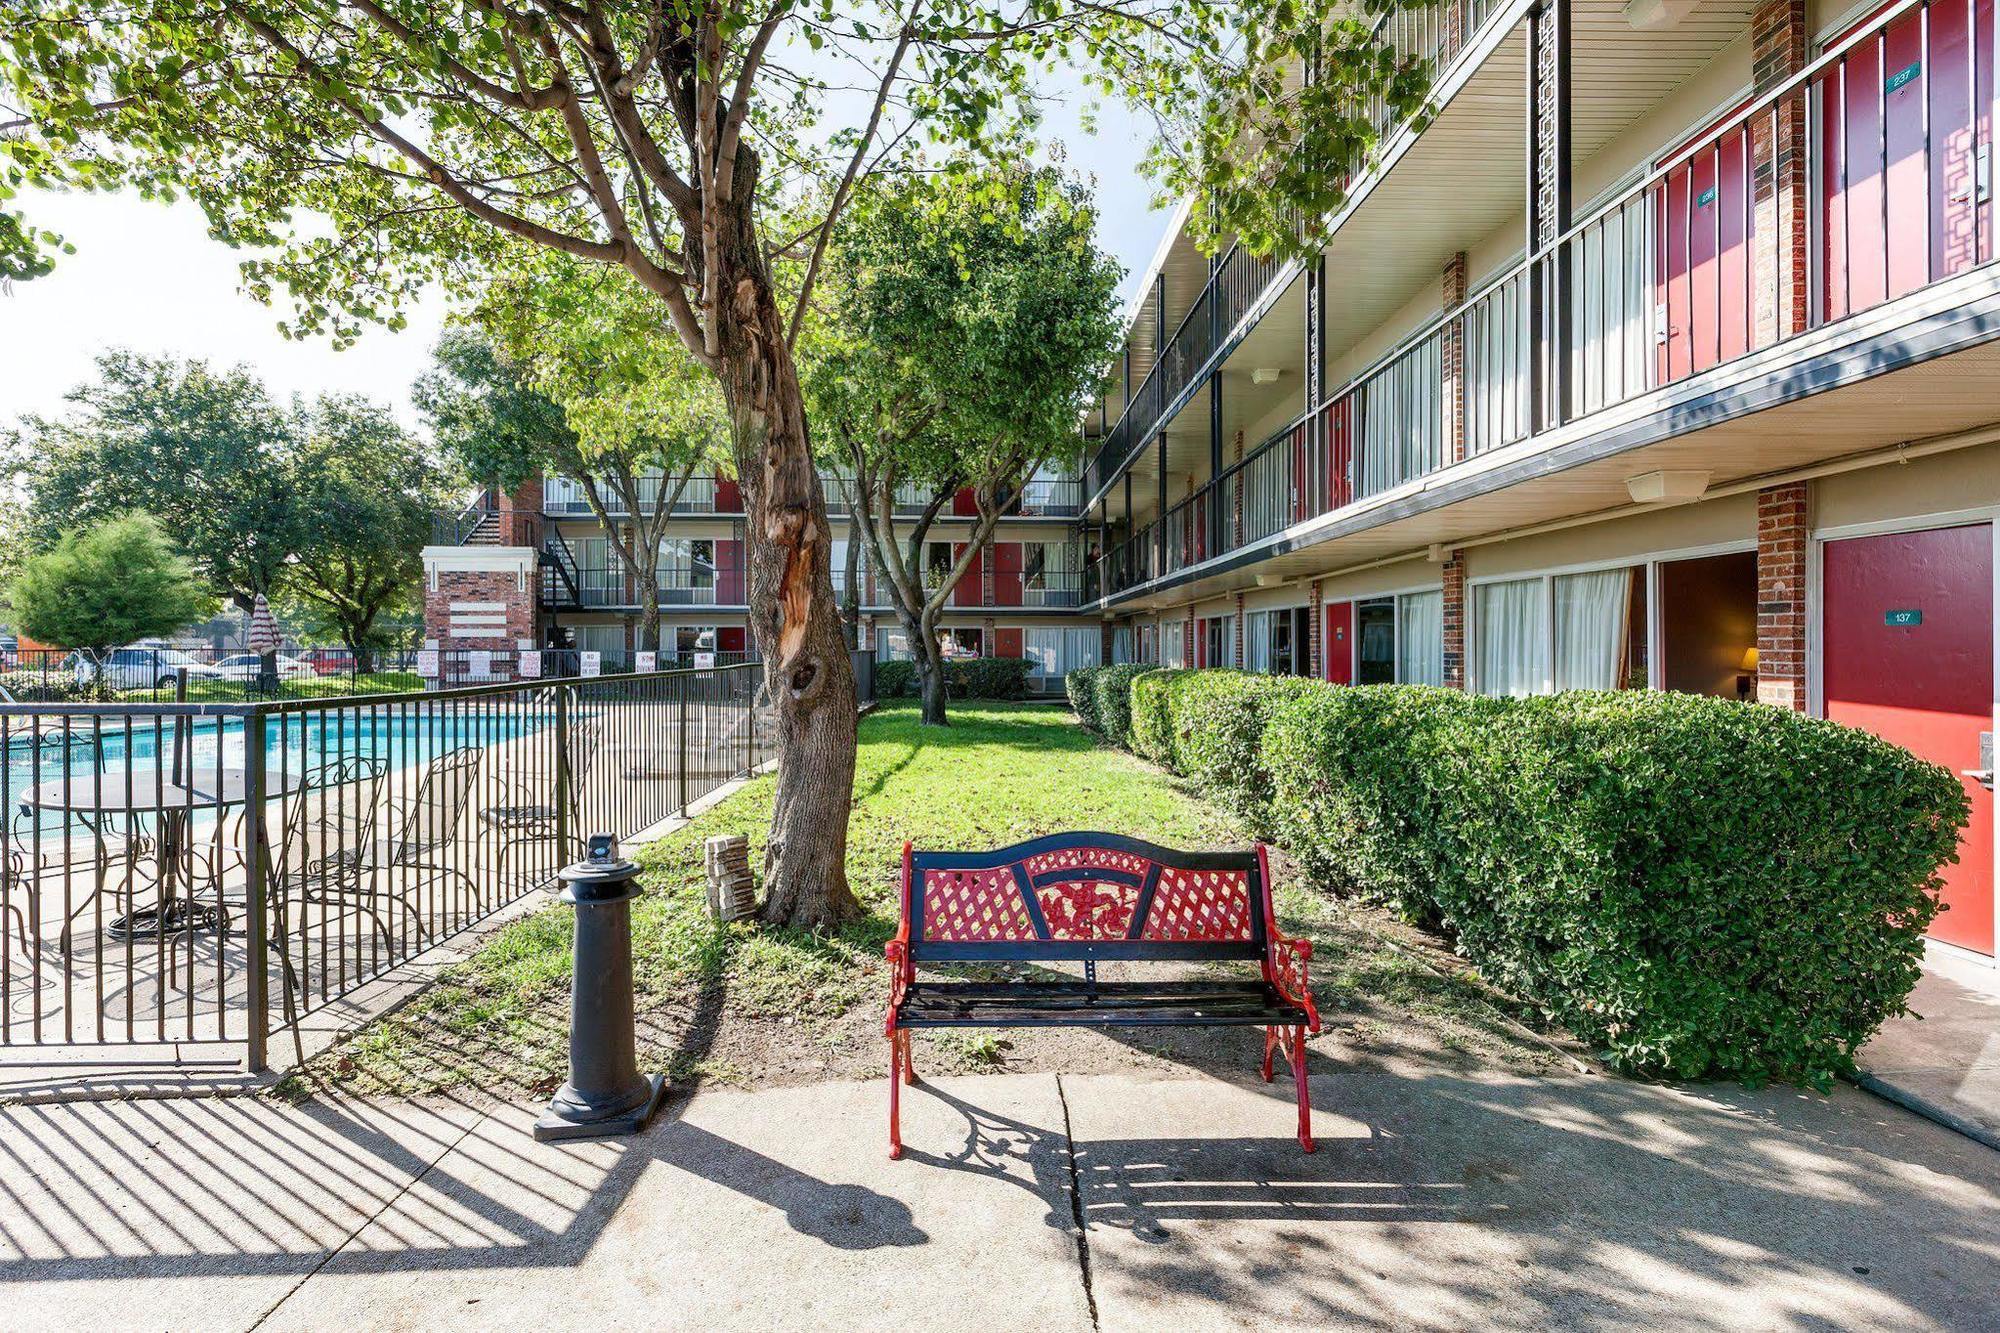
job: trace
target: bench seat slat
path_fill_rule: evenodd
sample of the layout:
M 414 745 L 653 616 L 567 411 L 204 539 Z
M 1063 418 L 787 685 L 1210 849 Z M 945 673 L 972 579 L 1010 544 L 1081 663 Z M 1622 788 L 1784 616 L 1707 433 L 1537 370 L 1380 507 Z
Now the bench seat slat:
M 1190 982 L 1100 983 L 1094 990 L 1083 983 L 1025 982 L 1008 985 L 977 983 L 919 983 L 911 987 L 896 1013 L 899 1027 L 1172 1026 L 1288 1025 L 1304 1021 L 1303 1010 L 1283 1000 L 1269 985 Z

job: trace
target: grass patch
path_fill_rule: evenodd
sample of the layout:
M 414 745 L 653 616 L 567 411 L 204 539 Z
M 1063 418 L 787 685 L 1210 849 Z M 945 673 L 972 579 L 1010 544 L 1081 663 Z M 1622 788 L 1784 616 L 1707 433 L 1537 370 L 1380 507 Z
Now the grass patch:
M 955 706 L 947 731 L 921 728 L 915 704 L 892 704 L 862 719 L 847 857 L 848 878 L 868 915 L 834 935 L 715 923 L 706 915 L 701 841 L 724 832 L 749 836 L 752 867 L 760 866 L 775 781 L 763 777 L 675 834 L 638 852 L 646 892 L 634 905 L 633 938 L 642 1058 L 649 1066 L 729 1082 L 762 1082 L 875 1073 L 884 1058 L 879 1023 L 888 980 L 881 947 L 894 930 L 901 847 L 991 847 L 1078 828 L 1120 832 L 1187 849 L 1244 846 L 1250 839 L 1229 816 L 1130 755 L 1103 747 L 1066 709 L 1036 704 L 979 703 Z M 342 1043 L 308 1067 L 303 1081 L 369 1092 L 421 1093 L 474 1085 L 500 1093 L 543 1092 L 559 1082 L 564 1070 L 572 914 L 558 907 L 513 921 L 406 1007 Z M 1341 905 L 1281 872 L 1278 908 L 1285 929 L 1314 936 L 1327 1014 L 1424 1010 L 1459 1032 L 1445 1047 L 1513 1040 L 1478 987 L 1442 980 L 1388 949 Z M 972 1070 L 1031 1065 L 1046 1033 L 934 1037 L 927 1067 Z

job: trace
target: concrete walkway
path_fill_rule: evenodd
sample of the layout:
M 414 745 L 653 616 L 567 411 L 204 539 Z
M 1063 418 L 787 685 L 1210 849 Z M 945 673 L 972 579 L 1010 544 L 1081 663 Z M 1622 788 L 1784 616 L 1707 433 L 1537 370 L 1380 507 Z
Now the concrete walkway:
M 0 1112 L 0 1325 L 9 1328 L 694 1328 L 1101 1329 L 1332 1327 L 1994 1328 L 2000 1319 L 2000 1155 L 1861 1092 L 1683 1092 L 1598 1077 L 1528 1078 L 1415 1065 L 1347 1062 L 1314 1079 L 1320 1152 L 1298 1153 L 1288 1088 L 1242 1081 L 1029 1075 L 944 1080 L 905 1098 L 906 1159 L 886 1160 L 882 1083 L 698 1093 L 637 1140 L 547 1147 L 527 1135 L 534 1108 L 334 1102 L 292 1109 L 244 1099 L 29 1105 Z
M 1887 1022 L 1859 1055 L 1864 1085 L 1886 1097 L 1919 1110 L 2000 1150 L 2000 969 L 1936 952 L 1908 1001 L 1913 1014 Z

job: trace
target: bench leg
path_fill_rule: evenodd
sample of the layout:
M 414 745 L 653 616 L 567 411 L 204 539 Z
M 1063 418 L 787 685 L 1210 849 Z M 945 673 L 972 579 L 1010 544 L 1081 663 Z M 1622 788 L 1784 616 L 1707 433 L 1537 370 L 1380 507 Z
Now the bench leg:
M 1275 1027 L 1266 1027 L 1264 1034 L 1264 1044 L 1261 1065 L 1261 1077 L 1264 1082 L 1269 1083 L 1273 1081 L 1274 1061 L 1274 1053 L 1278 1044 L 1278 1033 Z
M 1306 1061 L 1305 1028 L 1300 1025 L 1291 1031 L 1288 1058 L 1294 1073 L 1297 1093 L 1298 1121 L 1298 1137 L 1304 1152 L 1311 1153 L 1315 1151 L 1310 1119 L 1310 1100 Z
M 889 1117 L 890 1159 L 895 1160 L 901 1157 L 903 1149 L 900 1133 L 899 1105 L 906 1036 L 905 1032 L 895 1031 L 889 1034 L 891 1061 L 889 1099 Z
M 898 1031 L 902 1043 L 901 1054 L 904 1082 L 911 1086 L 917 1085 L 920 1081 L 914 1070 L 913 1057 L 913 1034 L 906 1029 Z

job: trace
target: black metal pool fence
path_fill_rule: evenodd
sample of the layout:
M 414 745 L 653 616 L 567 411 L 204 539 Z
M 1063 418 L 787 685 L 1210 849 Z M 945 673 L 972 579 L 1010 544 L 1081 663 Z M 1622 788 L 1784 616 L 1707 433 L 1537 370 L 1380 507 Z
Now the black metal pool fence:
M 760 664 L 527 680 L 358 697 L 247 702 L 0 703 L 0 1048 L 236 1044 L 250 1069 L 264 1068 L 271 1033 L 342 1000 L 453 933 L 553 881 L 588 832 L 611 832 L 627 840 L 776 754 Z

